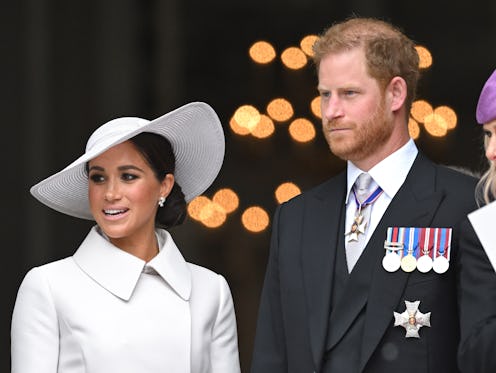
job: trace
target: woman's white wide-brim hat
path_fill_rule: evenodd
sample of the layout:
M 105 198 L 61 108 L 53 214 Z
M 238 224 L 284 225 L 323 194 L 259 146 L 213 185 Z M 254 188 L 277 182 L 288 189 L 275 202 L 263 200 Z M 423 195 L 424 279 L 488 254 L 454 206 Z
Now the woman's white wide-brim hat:
M 90 210 L 88 195 L 88 179 L 85 167 L 86 163 L 110 148 L 127 140 L 143 132 L 149 132 L 158 134 L 168 139 L 172 146 L 176 160 L 175 179 L 182 189 L 187 203 L 201 194 L 210 186 L 217 176 L 223 162 L 225 147 L 225 140 L 221 123 L 216 113 L 208 104 L 201 102 L 192 102 L 176 109 L 154 120 L 150 121 L 135 117 L 125 117 L 112 120 L 99 127 L 90 137 L 87 143 L 85 153 L 63 170 L 45 179 L 30 188 L 30 193 L 41 202 L 51 208 L 62 213 L 84 219 L 94 220 Z

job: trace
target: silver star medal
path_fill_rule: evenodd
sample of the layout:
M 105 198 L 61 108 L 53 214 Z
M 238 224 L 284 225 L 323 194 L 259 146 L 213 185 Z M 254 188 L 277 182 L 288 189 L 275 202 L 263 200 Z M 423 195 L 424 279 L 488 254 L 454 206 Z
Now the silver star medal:
M 348 238 L 348 242 L 354 241 L 358 241 L 358 238 L 359 234 L 364 234 L 365 232 L 366 227 L 367 223 L 364 219 L 363 214 L 362 216 L 360 211 L 354 219 L 354 221 L 350 230 L 350 231 L 345 234 L 345 235 L 349 236 Z
M 394 312 L 394 317 L 395 319 L 394 326 L 401 326 L 405 328 L 406 332 L 405 338 L 409 338 L 413 337 L 416 338 L 420 338 L 419 333 L 420 328 L 424 326 L 430 327 L 430 316 L 431 312 L 424 314 L 418 309 L 420 301 L 410 302 L 405 300 L 406 309 L 402 314 Z

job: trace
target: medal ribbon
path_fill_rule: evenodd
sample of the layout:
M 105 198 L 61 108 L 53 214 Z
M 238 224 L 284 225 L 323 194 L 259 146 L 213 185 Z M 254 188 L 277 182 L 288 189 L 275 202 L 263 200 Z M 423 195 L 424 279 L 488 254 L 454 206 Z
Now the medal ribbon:
M 416 258 L 418 258 L 418 254 L 420 250 L 419 247 L 419 232 L 420 228 L 413 228 L 414 230 L 414 239 L 412 244 L 413 248 L 412 255 Z
M 445 250 L 446 233 L 446 229 L 441 229 L 441 237 L 439 246 L 439 250 L 438 252 L 439 256 L 444 256 Z
M 446 228 L 447 232 L 446 245 L 447 255 L 447 259 L 450 260 L 451 248 L 451 239 L 452 229 L 450 228 Z
M 404 243 L 403 256 L 409 255 L 408 254 L 410 247 L 410 229 L 412 228 L 406 227 L 405 228 L 404 239 Z
M 449 260 L 450 258 L 450 250 L 451 232 L 451 228 L 441 228 L 441 237 L 438 254 L 445 257 Z
M 375 191 L 370 194 L 361 204 L 358 199 L 355 191 L 355 187 L 354 186 L 352 190 L 357 208 L 357 209 L 360 214 L 362 207 L 365 207 L 371 204 L 377 200 L 382 193 L 383 191 L 382 189 L 379 185 L 375 190 Z

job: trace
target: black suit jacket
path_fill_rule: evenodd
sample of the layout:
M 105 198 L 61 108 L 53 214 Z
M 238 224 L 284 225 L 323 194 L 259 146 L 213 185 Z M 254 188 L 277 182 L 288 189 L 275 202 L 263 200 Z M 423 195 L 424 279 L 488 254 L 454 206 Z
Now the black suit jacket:
M 469 257 L 485 269 L 490 265 L 477 240 L 465 240 L 465 246 L 460 246 L 460 236 L 475 234 L 469 227 L 465 215 L 475 209 L 474 194 L 475 179 L 433 163 L 419 153 L 401 188 L 391 202 L 350 276 L 345 289 L 346 299 L 331 311 L 330 306 L 334 264 L 337 250 L 344 250 L 342 220 L 344 216 L 346 185 L 346 173 L 342 173 L 323 184 L 281 205 L 276 211 L 273 222 L 270 254 L 261 298 L 252 364 L 252 373 L 305 372 L 320 372 L 325 351 L 337 347 L 360 312 L 365 312 L 365 324 L 359 350 L 359 372 L 416 372 L 457 373 L 457 351 L 461 330 L 475 323 L 471 318 L 460 326 L 459 312 L 462 307 L 467 317 L 474 317 L 481 295 L 470 282 L 478 268 L 465 266 L 464 258 Z M 453 227 L 450 269 L 445 274 L 396 271 L 392 274 L 382 269 L 386 231 L 388 226 L 423 227 Z M 405 338 L 405 329 L 394 326 L 393 312 L 403 312 L 405 308 L 404 300 L 413 301 L 419 300 L 422 313 L 431 312 L 431 327 L 423 327 L 420 331 L 421 338 Z M 472 305 L 462 305 L 463 299 L 471 299 Z M 349 368 L 344 365 L 338 373 L 347 373 Z

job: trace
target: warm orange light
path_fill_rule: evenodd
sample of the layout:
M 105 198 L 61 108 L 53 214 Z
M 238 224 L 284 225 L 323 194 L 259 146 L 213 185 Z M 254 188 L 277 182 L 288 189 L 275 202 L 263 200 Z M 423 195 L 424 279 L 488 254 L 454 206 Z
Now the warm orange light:
M 201 222 L 209 228 L 216 228 L 220 226 L 225 222 L 227 217 L 224 208 L 216 203 L 211 202 L 204 207 L 201 212 Z
M 427 115 L 424 120 L 424 126 L 427 132 L 431 135 L 437 137 L 441 137 L 446 135 L 447 131 L 447 124 L 443 117 L 439 115 L 432 113 L 434 114 Z
M 425 119 L 426 116 L 434 114 L 433 113 L 433 109 L 432 107 L 427 101 L 423 100 L 418 100 L 412 103 L 411 114 L 414 119 L 418 122 L 423 123 Z
M 314 139 L 316 134 L 315 128 L 312 123 L 308 120 L 303 118 L 299 118 L 294 120 L 289 127 L 289 133 L 293 139 L 299 142 L 308 142 Z
M 266 211 L 262 208 L 258 206 L 254 206 L 249 208 L 244 211 L 241 218 L 243 226 L 249 231 L 256 233 L 260 232 L 264 230 L 268 227 L 269 223 L 269 217 Z
M 276 56 L 275 48 L 269 43 L 265 41 L 258 41 L 251 46 L 249 50 L 249 54 L 254 62 L 262 64 L 266 64 L 272 62 Z
M 414 48 L 416 49 L 419 56 L 419 67 L 420 69 L 424 69 L 428 68 L 432 65 L 433 61 L 432 56 L 430 52 L 426 47 L 418 45 Z
M 321 118 L 322 118 L 321 109 L 321 100 L 320 96 L 316 96 L 311 102 L 310 107 L 312 112 L 316 117 Z
M 318 39 L 318 36 L 314 35 L 308 35 L 303 38 L 300 43 L 300 47 L 305 54 L 311 57 L 314 55 L 313 50 L 313 46 Z
M 454 110 L 451 108 L 447 106 L 439 106 L 434 110 L 434 114 L 436 114 L 440 116 L 446 121 L 447 129 L 450 130 L 455 128 L 457 124 L 457 116 Z
M 295 70 L 303 68 L 307 62 L 307 58 L 304 52 L 300 49 L 296 47 L 290 47 L 283 51 L 281 55 L 281 59 L 284 65 L 289 68 Z
M 239 126 L 244 127 L 250 132 L 257 126 L 260 121 L 260 114 L 258 110 L 254 106 L 250 105 L 243 105 L 237 109 L 233 117 L 236 122 Z
M 255 137 L 260 138 L 266 138 L 272 135 L 275 129 L 275 127 L 273 121 L 267 116 L 263 114 L 260 116 L 260 120 L 257 126 L 253 129 L 251 134 Z
M 300 194 L 301 192 L 300 188 L 298 186 L 291 182 L 287 182 L 282 184 L 276 189 L 275 194 L 276 199 L 278 203 L 282 203 L 287 201 L 292 198 Z
M 230 126 L 233 132 L 239 135 L 243 135 L 242 136 L 250 134 L 250 130 L 247 128 L 239 125 L 233 116 L 230 121 Z
M 192 200 L 188 205 L 187 210 L 189 215 L 194 219 L 200 221 L 202 218 L 202 211 L 204 207 L 211 203 L 211 202 L 207 197 L 200 195 Z
M 409 133 L 411 138 L 415 140 L 418 139 L 418 138 L 420 134 L 420 127 L 418 123 L 412 118 L 410 118 L 408 123 L 408 127 Z
M 267 112 L 272 119 L 276 121 L 282 122 L 288 120 L 292 117 L 294 113 L 293 108 L 290 102 L 283 98 L 276 98 L 270 102 L 267 106 Z
M 216 192 L 212 199 L 212 201 L 220 206 L 224 209 L 226 213 L 230 213 L 237 209 L 239 205 L 239 198 L 237 194 L 231 189 L 227 188 L 223 188 Z

